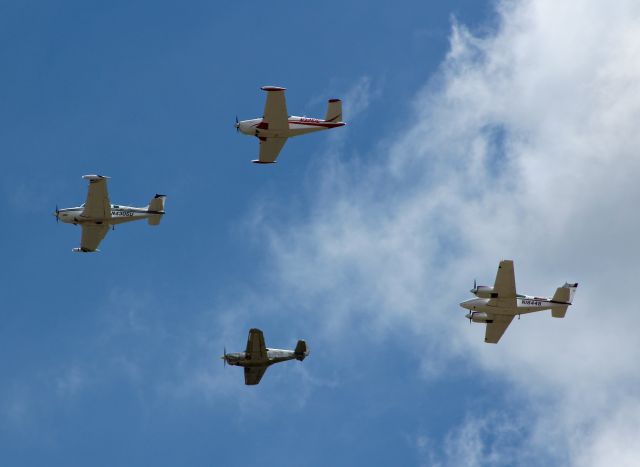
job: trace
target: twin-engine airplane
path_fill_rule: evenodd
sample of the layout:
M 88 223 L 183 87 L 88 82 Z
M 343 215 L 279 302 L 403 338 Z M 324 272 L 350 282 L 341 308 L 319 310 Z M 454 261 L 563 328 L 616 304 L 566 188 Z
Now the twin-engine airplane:
M 460 306 L 471 311 L 465 317 L 476 323 L 486 323 L 485 343 L 497 343 L 500 339 L 515 316 L 550 309 L 554 318 L 564 318 L 568 307 L 572 304 L 572 300 L 578 284 L 572 284 L 566 283 L 557 289 L 552 298 L 545 298 L 522 295 L 516 293 L 513 260 L 502 260 L 499 265 L 494 286 L 477 286 L 474 280 L 474 287 L 470 292 L 479 297 L 462 302 Z
M 295 350 L 285 350 L 266 348 L 263 334 L 261 330 L 254 328 L 250 329 L 246 348 L 245 352 L 231 353 L 226 353 L 226 348 L 222 359 L 227 363 L 231 365 L 244 367 L 245 385 L 257 385 L 260 381 L 269 366 L 284 361 L 295 359 L 302 361 L 309 355 L 309 351 L 304 340 L 298 340 Z
M 342 102 L 338 99 L 329 99 L 325 119 L 321 119 L 293 116 L 288 115 L 284 92 L 285 88 L 273 86 L 263 86 L 261 89 L 267 92 L 267 98 L 263 118 L 241 121 L 236 120 L 236 129 L 247 135 L 259 137 L 260 143 L 259 158 L 251 162 L 264 164 L 275 163 L 280 152 L 288 138 L 318 131 L 339 127 L 346 125 L 342 120 Z
M 88 194 L 85 203 L 78 207 L 60 209 L 56 208 L 55 215 L 57 220 L 81 226 L 82 230 L 81 244 L 79 248 L 74 248 L 73 252 L 96 252 L 100 243 L 107 233 L 110 227 L 119 224 L 138 220 L 147 219 L 150 225 L 158 225 L 165 212 L 164 208 L 166 195 L 156 194 L 147 207 L 134 207 L 110 204 L 107 188 L 107 181 L 109 177 L 98 175 L 85 175 L 81 178 L 89 180 Z

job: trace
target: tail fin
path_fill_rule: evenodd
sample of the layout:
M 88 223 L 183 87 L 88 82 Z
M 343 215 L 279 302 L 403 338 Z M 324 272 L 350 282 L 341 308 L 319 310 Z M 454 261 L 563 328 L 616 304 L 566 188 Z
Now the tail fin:
M 565 315 L 569 305 L 571 305 L 574 295 L 578 285 L 577 283 L 572 284 L 566 283 L 563 286 L 557 289 L 552 299 L 555 305 L 552 309 L 552 316 L 556 318 L 563 318 Z
M 303 340 L 298 340 L 297 344 L 294 351 L 296 358 L 296 359 L 301 361 L 305 359 L 306 356 L 308 356 L 309 352 L 307 348 L 306 342 Z
M 156 194 L 147 207 L 147 211 L 154 215 L 148 217 L 148 225 L 157 225 L 160 223 L 162 216 L 165 212 L 165 203 L 166 195 Z
M 339 99 L 330 99 L 328 102 L 327 110 L 325 118 L 325 121 L 335 123 L 342 122 L 342 101 Z

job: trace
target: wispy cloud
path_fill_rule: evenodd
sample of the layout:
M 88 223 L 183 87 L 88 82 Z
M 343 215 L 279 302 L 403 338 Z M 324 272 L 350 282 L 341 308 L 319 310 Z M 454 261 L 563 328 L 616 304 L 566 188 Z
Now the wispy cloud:
M 379 163 L 367 167 L 336 161 L 322 181 L 322 192 L 313 194 L 310 218 L 284 226 L 264 222 L 261 232 L 270 232 L 273 280 L 292 307 L 313 303 L 321 315 L 318 332 L 344 351 L 355 328 L 367 330 L 366 339 L 376 342 L 399 329 L 420 336 L 421 352 L 427 346 L 431 373 L 465 352 L 483 370 L 505 377 L 513 390 L 529 397 L 535 427 L 529 434 L 539 449 L 576 465 L 609 465 L 598 455 L 605 447 L 619 452 L 621 461 L 640 456 L 636 445 L 615 440 L 622 427 L 638 431 L 633 419 L 638 398 L 640 343 L 627 322 L 635 320 L 633 279 L 639 275 L 636 233 L 640 223 L 635 207 L 640 191 L 637 181 L 640 170 L 638 120 L 640 105 L 640 43 L 637 38 L 640 8 L 635 1 L 621 1 L 613 8 L 593 0 L 561 5 L 549 0 L 499 2 L 500 21 L 495 32 L 478 37 L 460 24 L 453 24 L 450 53 L 437 75 L 417 97 L 407 131 L 393 139 L 390 149 L 371 156 Z M 576 301 L 565 320 L 552 320 L 548 315 L 528 316 L 513 325 L 499 346 L 491 347 L 482 343 L 482 326 L 467 326 L 456 309 L 474 277 L 490 284 L 500 258 L 515 259 L 518 286 L 524 293 L 549 293 L 566 280 L 582 282 Z M 574 443 L 576 432 L 589 434 L 590 446 Z M 550 443 L 566 446 L 563 452 L 551 452 Z M 496 460 L 505 453 L 496 445 Z M 611 422 L 609 411 L 619 415 Z

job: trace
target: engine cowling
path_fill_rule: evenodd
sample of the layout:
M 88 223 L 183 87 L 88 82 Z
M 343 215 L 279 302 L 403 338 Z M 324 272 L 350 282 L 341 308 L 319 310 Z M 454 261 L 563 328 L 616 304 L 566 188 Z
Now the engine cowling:
M 473 322 L 480 323 L 489 323 L 493 322 L 493 320 L 487 313 L 483 312 L 472 312 L 471 314 L 471 318 L 470 318 Z
M 471 290 L 473 294 L 480 298 L 496 298 L 498 293 L 494 292 L 494 288 L 489 286 L 478 286 Z

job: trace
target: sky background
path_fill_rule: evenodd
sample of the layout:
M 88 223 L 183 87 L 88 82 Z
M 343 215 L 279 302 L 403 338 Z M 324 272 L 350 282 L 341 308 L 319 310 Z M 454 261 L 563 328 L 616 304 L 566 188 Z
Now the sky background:
M 3 261 L 0 342 L 0 459 L 1 465 L 275 465 L 281 466 L 636 465 L 640 462 L 640 351 L 635 284 L 640 272 L 637 236 L 640 163 L 640 5 L 631 0 L 605 5 L 596 0 L 580 0 L 564 6 L 550 0 L 416 2 L 355 2 L 235 3 L 144 1 L 0 2 L 0 189 L 6 211 L 0 234 Z M 468 323 L 458 303 L 468 298 L 474 279 L 491 286 L 500 259 L 514 259 L 518 292 L 548 296 L 565 281 L 581 283 L 564 321 L 543 312 L 514 321 L 498 346 L 483 344 L 484 326 Z M 158 228 L 138 221 L 108 233 L 97 255 L 72 254 L 80 239 L 80 228 L 54 222 L 53 210 L 84 203 L 87 173 L 108 174 L 111 201 L 144 207 L 155 193 L 167 194 L 166 215 Z M 262 85 L 285 86 L 291 114 L 323 117 L 328 98 L 343 98 L 346 127 L 289 141 L 275 165 L 256 166 L 257 140 L 235 133 L 233 120 L 260 117 L 264 104 Z M 258 387 L 244 387 L 241 369 L 221 365 L 222 350 L 243 351 L 250 326 L 263 329 L 268 347 L 292 348 L 299 337 L 307 340 L 312 355 L 302 363 L 290 362 L 271 367 Z

